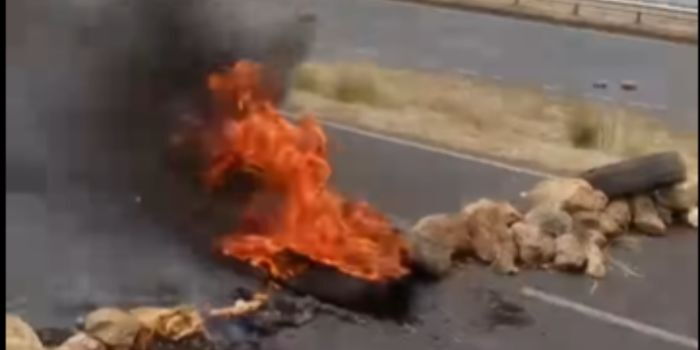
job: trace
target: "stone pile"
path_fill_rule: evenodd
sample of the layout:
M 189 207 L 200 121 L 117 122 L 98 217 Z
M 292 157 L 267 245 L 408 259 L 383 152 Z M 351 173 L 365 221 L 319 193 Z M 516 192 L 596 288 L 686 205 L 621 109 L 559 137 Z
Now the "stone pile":
M 697 180 L 689 181 L 643 193 L 611 199 L 581 178 L 557 178 L 542 181 L 524 195 L 529 203 L 529 209 L 523 214 L 507 202 L 482 199 L 467 205 L 455 213 L 430 215 L 419 220 L 408 233 L 411 257 L 418 268 L 433 275 L 440 276 L 445 274 L 451 269 L 454 261 L 467 257 L 492 265 L 500 272 L 510 274 L 518 272 L 522 268 L 551 268 L 582 273 L 595 278 L 601 278 L 606 275 L 607 251 L 611 243 L 625 235 L 638 234 L 661 236 L 668 234 L 668 227 L 678 223 L 697 227 Z

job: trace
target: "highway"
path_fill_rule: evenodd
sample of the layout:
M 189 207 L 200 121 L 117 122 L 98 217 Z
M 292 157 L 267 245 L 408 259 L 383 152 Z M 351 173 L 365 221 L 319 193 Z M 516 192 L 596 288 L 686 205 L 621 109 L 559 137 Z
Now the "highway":
M 61 55 L 63 37 L 39 36 L 37 55 L 15 55 L 6 97 L 12 101 L 7 134 L 21 140 L 7 157 L 27 161 L 31 166 L 15 169 L 15 180 L 6 189 L 6 311 L 18 313 L 36 327 L 71 325 L 76 317 L 98 306 L 226 302 L 234 287 L 255 282 L 216 262 L 210 250 L 211 236 L 229 227 L 196 215 L 203 199 L 190 193 L 187 186 L 164 165 L 161 150 L 164 131 L 162 115 L 172 117 L 170 108 L 149 105 L 121 106 L 133 101 L 130 95 L 120 96 L 112 75 L 97 76 L 103 56 Z M 264 349 L 514 349 L 679 349 L 679 345 L 637 331 L 620 328 L 582 314 L 520 295 L 520 288 L 527 285 L 642 324 L 658 327 L 679 337 L 697 338 L 698 249 L 697 231 L 678 228 L 665 238 L 643 240 L 641 254 L 615 250 L 615 256 L 640 271 L 644 278 L 626 277 L 616 268 L 591 292 L 592 281 L 584 277 L 533 271 L 513 277 L 497 276 L 487 266 L 465 266 L 437 285 L 420 288 L 414 310 L 421 322 L 411 326 L 373 320 L 364 325 L 347 324 L 324 316 L 304 328 L 289 330 L 269 340 Z M 679 64 L 672 70 L 687 82 L 697 76 L 674 71 L 686 68 L 690 48 L 653 41 L 616 37 L 469 14 L 374 1 L 356 0 L 335 4 L 317 4 L 323 16 L 315 58 L 367 57 L 357 49 L 375 46 L 378 61 L 408 66 L 434 62 L 436 67 L 483 68 L 480 74 L 499 72 L 505 79 L 542 80 L 586 86 L 579 78 L 598 79 L 599 67 L 609 69 L 607 78 L 635 78 L 645 86 L 660 88 L 648 98 L 664 99 L 670 91 L 670 69 L 653 60 L 670 56 Z M 336 186 L 349 196 L 370 201 L 401 225 L 408 225 L 426 214 L 457 209 L 462 203 L 484 197 L 518 200 L 518 195 L 541 178 L 531 172 L 429 149 L 346 128 L 328 126 Z M 564 70 L 566 58 L 582 64 L 581 70 Z M 660 70 L 633 77 L 627 77 L 651 68 Z M 100 95 L 102 83 L 108 83 L 108 95 Z M 50 141 L 41 127 L 53 127 Z M 524 45 L 526 39 L 542 38 L 542 42 Z M 225 207 L 224 219 L 236 212 Z M 405 22 L 426 30 L 407 29 Z M 519 66 L 512 53 L 521 53 Z M 588 63 L 574 52 L 594 60 Z M 555 44 L 567 43 L 559 52 Z M 28 23 L 16 18 L 15 25 Z
M 527 285 L 609 312 L 682 335 L 697 338 L 698 248 L 696 231 L 678 228 L 667 238 L 643 240 L 643 253 L 634 254 L 617 249 L 614 256 L 640 271 L 644 278 L 626 277 L 618 268 L 601 281 L 595 293 L 590 293 L 592 281 L 588 278 L 557 273 L 530 272 L 514 277 L 499 276 L 486 267 L 476 265 L 460 268 L 449 278 L 434 286 L 421 288 L 416 301 L 415 313 L 422 321 L 412 329 L 389 322 L 370 321 L 367 325 L 346 324 L 334 319 L 324 317 L 303 328 L 288 331 L 269 340 L 280 349 L 394 349 L 509 349 L 516 343 L 520 349 L 582 349 L 598 348 L 675 349 L 680 347 L 643 334 L 613 326 L 571 311 L 522 297 L 518 289 Z M 6 193 L 6 200 L 6 273 L 6 310 L 20 313 L 37 326 L 66 326 L 78 315 L 96 306 L 115 304 L 155 304 L 188 301 L 200 303 L 221 301 L 235 286 L 250 285 L 251 281 L 213 262 L 210 255 L 202 254 L 166 227 L 155 223 L 145 214 L 143 205 L 155 200 L 146 193 L 103 192 L 54 194 Z M 517 200 L 519 192 L 530 188 L 540 178 L 497 166 L 403 144 L 346 129 L 329 128 L 335 168 L 334 183 L 344 192 L 356 198 L 369 200 L 404 226 L 427 214 L 457 209 L 462 203 L 484 197 Z M 493 297 L 519 306 L 522 320 L 510 322 L 493 309 Z M 200 229 L 208 223 L 199 221 Z
M 544 87 L 555 93 L 619 102 L 652 112 L 676 129 L 698 128 L 698 86 L 697 69 L 698 55 L 696 46 L 611 34 L 489 15 L 381 0 L 313 0 L 309 7 L 318 13 L 318 26 L 315 44 L 311 59 L 326 61 L 341 60 L 371 60 L 387 66 L 459 72 L 531 86 Z M 623 80 L 635 80 L 640 88 L 636 91 L 623 93 L 618 84 Z M 607 80 L 611 84 L 607 91 L 595 90 L 592 86 L 597 80 Z

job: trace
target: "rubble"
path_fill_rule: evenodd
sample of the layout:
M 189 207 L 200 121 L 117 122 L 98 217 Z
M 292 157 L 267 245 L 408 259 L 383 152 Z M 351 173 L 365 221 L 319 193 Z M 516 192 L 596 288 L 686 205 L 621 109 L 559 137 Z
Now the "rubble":
M 499 272 L 510 274 L 517 272 L 516 259 L 518 253 L 510 226 L 521 217 L 520 213 L 508 203 L 487 200 L 483 199 L 465 208 L 462 212 L 468 215 L 467 225 L 471 243 L 471 252 L 482 261 L 492 263 Z
M 668 227 L 681 220 L 697 228 L 697 207 L 687 208 L 689 204 L 697 205 L 697 182 L 690 181 L 658 190 L 652 187 L 644 187 L 646 192 L 634 193 L 628 197 L 618 196 L 610 200 L 604 192 L 593 187 L 588 181 L 578 178 L 555 178 L 542 181 L 520 196 L 529 199 L 530 207 L 523 216 L 508 203 L 482 199 L 467 205 L 457 214 L 434 214 L 419 221 L 412 231 L 423 240 L 409 239 L 418 249 L 414 248 L 413 258 L 429 268 L 437 275 L 443 275 L 450 269 L 453 257 L 464 253 L 481 261 L 492 264 L 500 271 L 506 273 L 517 273 L 521 267 L 536 268 L 547 268 L 551 266 L 562 270 L 582 272 L 593 278 L 601 278 L 606 275 L 608 258 L 605 252 L 611 244 L 624 241 L 631 227 L 642 233 L 653 235 L 663 235 Z M 613 179 L 608 175 L 606 184 L 610 185 Z
M 6 349 L 11 350 L 44 350 L 44 347 L 39 338 L 32 328 L 18 316 L 10 314 L 6 314 Z
M 589 210 L 593 211 L 602 210 L 606 205 L 608 200 L 604 193 L 593 188 L 589 183 L 582 179 L 578 178 L 557 178 L 545 180 L 537 184 L 527 195 L 530 200 L 533 208 L 543 204 L 552 204 L 569 212 L 583 210 Z
M 657 202 L 655 204 L 655 208 L 657 213 L 659 217 L 666 227 L 667 227 L 673 224 L 674 220 L 674 215 L 673 210 Z
M 185 305 L 170 308 L 150 307 L 141 307 L 130 310 L 129 312 L 139 322 L 141 327 L 151 335 L 157 335 L 161 337 L 177 341 L 194 334 L 202 332 L 202 327 L 203 321 L 197 310 L 193 306 Z
M 586 268 L 585 273 L 589 276 L 596 278 L 601 278 L 606 275 L 607 269 L 605 263 L 605 256 L 602 250 L 599 245 L 595 244 L 587 244 L 585 249 L 586 263 Z
M 662 205 L 673 210 L 680 211 L 686 211 L 691 209 L 697 205 L 698 199 L 698 188 L 697 179 L 687 181 L 671 186 L 661 188 L 654 192 L 654 199 Z
M 581 239 L 572 233 L 567 233 L 560 236 L 555 239 L 555 252 L 554 267 L 564 270 L 581 270 L 586 262 L 586 253 L 585 246 Z
M 558 206 L 550 204 L 540 204 L 528 212 L 525 216 L 525 221 L 539 228 L 539 230 L 543 233 L 553 237 L 557 237 L 568 232 L 571 232 L 573 225 L 573 219 L 568 213 L 560 209 Z
M 694 206 L 686 215 L 686 217 L 687 223 L 691 225 L 692 227 L 697 228 L 698 226 L 698 208 Z
M 103 308 L 92 312 L 86 316 L 85 320 L 84 331 L 91 336 L 99 340 L 110 347 L 117 348 L 128 348 L 132 346 L 141 328 L 139 321 L 135 316 L 125 311 L 115 308 Z
M 428 216 L 418 221 L 414 227 L 407 234 L 407 238 L 411 260 L 423 270 L 433 275 L 440 276 L 446 274 L 451 267 L 453 254 L 460 248 L 467 249 L 469 245 L 468 241 L 469 239 L 464 215 L 456 214 L 458 215 L 437 214 Z
M 77 333 L 68 339 L 59 346 L 53 350 L 107 350 L 107 347 L 103 343 L 96 339 L 84 333 Z
M 542 233 L 540 229 L 536 226 L 523 221 L 513 224 L 511 228 L 517 247 L 518 247 L 519 259 L 525 266 L 538 266 L 550 262 L 553 258 L 555 254 L 555 242 L 552 236 Z
M 644 195 L 636 195 L 631 199 L 631 203 L 634 227 L 641 232 L 652 235 L 664 235 L 667 227 L 659 216 L 654 203 L 650 196 Z
M 628 229 L 632 220 L 632 215 L 630 206 L 628 201 L 624 199 L 617 199 L 610 202 L 604 210 L 604 214 L 616 224 L 619 231 L 614 233 L 622 233 Z

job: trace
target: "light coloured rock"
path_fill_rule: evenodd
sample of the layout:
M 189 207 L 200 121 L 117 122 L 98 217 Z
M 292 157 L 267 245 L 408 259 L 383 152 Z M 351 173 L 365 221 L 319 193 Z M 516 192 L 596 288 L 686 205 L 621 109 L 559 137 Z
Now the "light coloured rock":
M 467 225 L 468 215 L 463 213 L 458 213 L 454 214 L 435 214 L 427 216 L 421 219 L 412 227 L 410 231 L 415 233 L 424 237 L 429 237 L 443 241 L 448 245 L 454 247 L 455 250 L 462 251 L 468 250 L 470 246 L 470 241 L 469 234 L 467 230 Z
M 594 211 L 601 210 L 606 206 L 608 199 L 602 192 L 595 189 L 585 180 L 578 178 L 558 178 L 554 179 L 547 179 L 537 184 L 527 195 L 533 207 L 547 204 L 555 206 L 570 212 L 582 210 L 587 210 Z
M 526 215 L 524 220 L 528 223 L 538 227 L 541 232 L 552 237 L 556 237 L 572 231 L 573 225 L 573 219 L 569 214 L 559 208 L 555 205 L 545 203 L 530 210 Z
M 470 239 L 466 221 L 469 217 L 465 214 L 459 213 L 457 214 L 435 214 L 427 216 L 419 220 L 407 234 L 409 253 L 412 261 L 428 273 L 438 276 L 446 274 L 452 265 L 452 256 L 457 252 L 467 252 L 470 248 Z
M 203 321 L 199 313 L 193 306 L 187 305 L 183 305 L 171 308 L 149 307 L 141 307 L 130 310 L 130 313 L 137 318 L 143 328 L 163 338 L 175 341 L 203 332 Z
M 522 219 L 523 218 L 522 214 L 509 203 L 501 201 L 496 201 L 489 199 L 482 198 L 475 202 L 466 205 L 462 208 L 461 213 L 468 217 L 475 211 L 479 209 L 487 208 L 491 209 L 495 208 L 498 213 L 500 221 L 505 222 L 505 224 L 509 226 Z
M 482 261 L 492 263 L 499 272 L 511 274 L 519 271 L 515 263 L 518 253 L 514 238 L 509 226 L 517 221 L 520 215 L 509 203 L 486 200 L 481 200 L 466 207 L 462 212 L 468 215 L 467 225 L 471 243 L 471 252 Z
M 605 276 L 607 272 L 607 269 L 605 263 L 605 257 L 600 247 L 596 244 L 586 244 L 586 268 L 585 273 L 589 276 L 596 278 L 601 278 Z
M 655 202 L 656 213 L 657 211 L 659 217 L 666 226 L 667 227 L 672 225 L 674 220 L 674 215 L 673 210 L 657 202 L 656 204 Z
M 615 223 L 619 230 L 620 231 L 614 232 L 616 236 L 623 233 L 629 229 L 630 224 L 632 220 L 632 215 L 630 206 L 627 200 L 622 199 L 618 199 L 610 202 L 604 210 L 605 215 L 609 218 Z
M 141 328 L 138 319 L 129 313 L 115 308 L 103 308 L 92 312 L 86 316 L 85 323 L 85 332 L 91 336 L 101 341 L 110 347 L 121 348 L 128 348 L 132 346 L 137 335 Z
M 657 190 L 654 195 L 654 199 L 661 204 L 666 207 L 676 211 L 686 211 L 696 206 L 698 202 L 698 186 L 697 179 L 693 179 L 678 184 Z
M 32 328 L 18 316 L 10 314 L 6 314 L 6 345 L 5 349 L 12 350 L 42 350 L 45 348 Z
M 411 261 L 424 271 L 435 276 L 442 276 L 448 273 L 452 265 L 452 257 L 455 252 L 454 246 L 449 244 L 443 240 L 428 236 L 412 233 L 407 234 L 409 250 Z
M 84 333 L 79 333 L 74 335 L 68 339 L 62 344 L 53 350 L 106 350 L 106 346 L 98 340 Z
M 663 235 L 666 231 L 666 226 L 660 218 L 653 200 L 649 196 L 643 195 L 638 195 L 631 198 L 631 203 L 634 227 L 641 232 L 653 235 Z
M 698 226 L 698 208 L 694 207 L 687 213 L 686 218 L 687 221 L 692 227 L 697 228 Z
M 524 222 L 517 222 L 510 227 L 517 246 L 519 260 L 526 266 L 538 266 L 551 261 L 554 256 L 554 239 L 550 236 L 542 233 L 537 226 Z
M 560 236 L 555 239 L 555 253 L 554 266 L 560 269 L 567 270 L 578 270 L 583 268 L 586 261 L 586 247 L 579 237 L 572 233 L 567 233 Z
M 603 241 L 607 237 L 614 237 L 620 231 L 619 227 L 615 221 L 603 212 L 585 211 L 580 211 L 572 214 L 572 216 L 574 223 L 574 231 L 591 230 L 599 231 L 602 235 Z
M 571 213 L 579 211 L 602 211 L 606 206 L 608 202 L 607 196 L 601 191 L 595 189 L 586 183 L 588 186 L 579 186 L 570 197 L 564 201 L 563 206 L 564 210 Z

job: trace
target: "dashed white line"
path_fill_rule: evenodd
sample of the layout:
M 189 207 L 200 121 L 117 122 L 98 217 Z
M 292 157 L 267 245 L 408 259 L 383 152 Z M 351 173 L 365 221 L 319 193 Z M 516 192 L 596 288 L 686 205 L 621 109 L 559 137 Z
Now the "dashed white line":
M 652 337 L 678 345 L 694 349 L 698 349 L 698 340 L 687 336 L 670 332 L 663 329 L 620 316 L 584 305 L 553 294 L 548 293 L 529 287 L 524 287 L 520 290 L 523 295 L 549 304 L 567 309 L 581 314 L 602 322 L 617 325 L 647 336 Z

